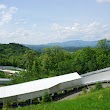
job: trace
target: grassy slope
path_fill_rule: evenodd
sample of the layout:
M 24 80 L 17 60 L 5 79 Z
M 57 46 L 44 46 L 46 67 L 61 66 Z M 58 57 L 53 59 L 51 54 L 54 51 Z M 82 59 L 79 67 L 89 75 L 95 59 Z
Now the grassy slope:
M 67 100 L 59 102 L 50 103 L 46 104 L 33 105 L 26 107 L 14 109 L 17 110 L 109 110 L 110 108 L 110 88 L 107 88 L 105 89 L 91 93 L 87 93 L 86 95 L 82 95 L 73 99 L 69 100 Z

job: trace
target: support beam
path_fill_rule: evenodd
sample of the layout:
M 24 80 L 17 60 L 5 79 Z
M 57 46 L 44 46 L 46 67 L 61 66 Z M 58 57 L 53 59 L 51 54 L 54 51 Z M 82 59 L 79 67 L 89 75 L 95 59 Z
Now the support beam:
M 16 96 L 16 105 L 19 106 L 18 100 L 18 96 Z
M 67 93 L 67 90 L 63 90 L 62 92 L 63 94 Z
M 30 104 L 32 104 L 32 99 L 30 99 Z
M 57 96 L 58 94 L 57 93 L 53 93 L 52 96 Z
M 3 98 L 3 109 L 5 105 L 5 98 Z
M 41 100 L 41 97 L 38 97 L 38 102 L 42 101 Z

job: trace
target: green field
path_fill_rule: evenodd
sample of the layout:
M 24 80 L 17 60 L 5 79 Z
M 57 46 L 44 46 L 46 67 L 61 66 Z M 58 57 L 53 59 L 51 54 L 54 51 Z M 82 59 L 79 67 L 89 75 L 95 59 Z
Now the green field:
M 81 95 L 73 99 L 71 99 L 63 101 L 56 102 L 44 104 L 34 105 L 24 107 L 13 109 L 14 110 L 110 110 L 110 88 L 105 88 L 107 89 L 103 89 L 98 91 L 88 93 L 84 95 Z M 12 110 L 11 108 L 10 110 Z

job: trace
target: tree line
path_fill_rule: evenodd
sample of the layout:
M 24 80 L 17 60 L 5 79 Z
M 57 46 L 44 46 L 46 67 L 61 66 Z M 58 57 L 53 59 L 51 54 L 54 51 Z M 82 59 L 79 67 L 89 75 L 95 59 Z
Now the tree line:
M 11 65 L 19 67 L 24 68 L 27 70 L 25 71 L 21 71 L 18 75 L 18 73 L 12 77 L 12 83 L 18 83 L 30 81 L 43 78 L 48 77 L 56 76 L 70 73 L 74 72 L 78 72 L 80 75 L 88 72 L 104 68 L 109 67 L 110 67 L 110 44 L 109 40 L 105 39 L 101 39 L 103 40 L 98 41 L 97 46 L 93 48 L 89 47 L 86 47 L 82 49 L 73 52 L 69 52 L 60 47 L 56 46 L 48 48 L 42 49 L 44 50 L 40 53 L 36 52 L 37 51 L 32 50 L 20 45 L 19 50 L 16 46 L 18 46 L 18 44 L 10 44 L 15 46 L 13 47 L 18 49 L 16 49 L 14 50 L 9 48 L 10 49 L 6 51 L 2 50 L 3 51 L 2 54 L 0 53 L 1 58 L 2 56 L 2 60 L 1 64 L 7 64 L 7 60 Z M 7 54 L 3 54 L 3 52 L 8 52 Z M 0 51 L 1 53 L 1 49 Z M 8 59 L 7 57 L 8 55 Z

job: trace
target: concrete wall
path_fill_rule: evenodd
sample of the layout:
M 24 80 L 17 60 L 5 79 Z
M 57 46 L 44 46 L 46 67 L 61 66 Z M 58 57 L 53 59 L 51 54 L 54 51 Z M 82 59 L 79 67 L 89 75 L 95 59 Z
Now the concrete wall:
M 18 96 L 18 101 L 21 101 L 35 98 L 40 97 L 44 95 L 44 93 L 48 92 L 48 89 L 44 89 L 46 90 L 38 91 L 30 93 L 23 94 Z
M 50 88 L 49 89 L 49 93 L 48 91 L 49 94 L 56 93 L 61 90 L 60 88 L 60 84 L 54 86 Z
M 17 96 L 14 96 L 10 97 L 4 98 L 4 102 L 5 102 L 15 101 L 16 103 L 17 99 Z M 0 99 L 0 103 L 2 103 L 3 101 L 3 99 Z
M 82 78 L 78 79 L 66 82 L 62 83 L 61 83 L 50 88 L 49 91 L 50 94 L 60 92 L 58 91 L 66 90 L 70 88 L 76 88 L 80 86 L 81 84 L 81 79 Z
M 76 86 L 76 88 L 80 86 L 81 84 L 81 79 L 76 79 L 76 80 L 65 82 L 60 84 L 60 89 L 63 90 L 71 88 L 75 88 Z

